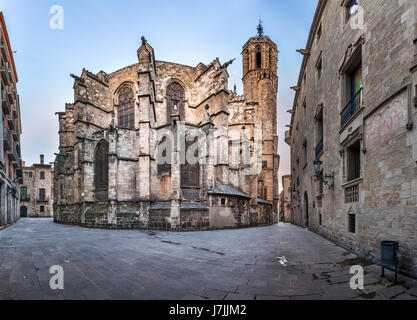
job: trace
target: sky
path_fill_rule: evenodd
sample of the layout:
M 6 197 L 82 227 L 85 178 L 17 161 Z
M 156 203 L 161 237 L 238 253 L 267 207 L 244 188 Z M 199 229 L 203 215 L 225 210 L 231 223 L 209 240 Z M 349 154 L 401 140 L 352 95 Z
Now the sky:
M 45 162 L 53 162 L 58 151 L 58 118 L 54 113 L 64 111 L 65 103 L 73 102 L 73 80 L 70 73 L 80 75 L 83 68 L 95 73 L 101 70 L 109 73 L 137 62 L 137 50 L 141 43 L 140 37 L 144 35 L 155 51 L 156 59 L 194 66 L 201 62 L 208 64 L 218 57 L 223 62 L 237 58 L 229 68 L 229 89 L 236 83 L 238 94 L 243 94 L 241 48 L 249 38 L 256 35 L 256 27 L 261 17 L 265 32 L 279 47 L 278 75 L 279 79 L 278 106 L 278 125 L 280 164 L 279 177 L 281 186 L 281 176 L 290 173 L 290 148 L 284 141 L 285 132 L 290 121 L 290 114 L 286 112 L 293 107 L 294 91 L 289 88 L 297 84 L 302 56 L 295 51 L 305 47 L 318 0 L 160 0 L 36 0 L 0 0 L 0 9 L 4 14 L 17 69 L 22 123 L 21 147 L 23 160 L 29 165 L 39 162 L 39 154 L 45 154 Z M 50 8 L 55 5 L 63 6 L 64 23 L 62 31 L 50 28 Z

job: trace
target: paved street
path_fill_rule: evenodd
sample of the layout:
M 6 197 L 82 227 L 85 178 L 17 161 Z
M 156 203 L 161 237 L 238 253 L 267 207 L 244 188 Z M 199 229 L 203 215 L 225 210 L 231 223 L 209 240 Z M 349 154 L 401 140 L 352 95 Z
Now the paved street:
M 381 280 L 379 276 L 380 268 L 374 265 L 368 265 L 351 254 L 319 236 L 306 230 L 288 224 L 284 224 L 250 229 L 183 233 L 101 230 L 54 224 L 51 219 L 21 219 L 17 224 L 0 231 L 0 299 L 220 299 L 278 299 L 417 299 L 417 285 L 415 280 L 400 276 L 400 285 L 395 285 L 391 282 L 392 272 L 388 271 L 388 277 Z M 362 264 L 365 268 L 365 289 L 361 291 L 349 289 L 350 265 Z M 61 265 L 64 269 L 64 290 L 50 290 L 49 283 L 51 276 L 48 269 L 53 265 Z

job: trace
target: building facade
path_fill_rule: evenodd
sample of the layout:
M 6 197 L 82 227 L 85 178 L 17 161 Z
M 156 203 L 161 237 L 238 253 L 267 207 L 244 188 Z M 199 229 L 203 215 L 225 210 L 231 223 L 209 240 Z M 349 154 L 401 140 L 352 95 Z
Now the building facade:
M 408 274 L 417 275 L 417 76 L 417 4 L 415 0 L 394 1 L 386 0 L 332 1 L 320 0 L 318 6 L 306 48 L 299 51 L 304 57 L 295 96 L 290 131 L 286 134 L 291 146 L 292 170 L 292 206 L 294 223 L 307 227 L 364 257 L 374 260 L 380 260 L 380 241 L 385 240 L 395 240 L 400 242 L 400 268 Z
M 2 117 L 0 124 L 0 227 L 9 225 L 15 223 L 19 218 L 19 198 L 18 185 L 21 181 L 22 177 L 20 144 L 21 126 L 19 96 L 17 93 L 17 85 L 18 79 L 12 51 L 3 14 L 0 11 L 0 70 Z
M 286 176 L 282 176 L 282 186 L 283 190 L 281 193 L 280 202 L 281 200 L 280 213 L 280 217 L 282 221 L 288 222 L 292 222 L 292 218 L 291 199 L 291 175 L 284 175 Z
M 178 230 L 192 230 L 243 227 L 272 223 L 278 207 L 278 168 L 279 162 L 277 136 L 277 46 L 258 26 L 258 36 L 250 38 L 242 48 L 244 96 L 228 89 L 228 67 L 234 60 L 221 64 L 218 58 L 208 65 L 201 63 L 194 67 L 156 60 L 155 51 L 143 36 L 137 54 L 139 62 L 109 74 L 102 71 L 96 74 L 83 70 L 81 76 L 74 76 L 74 103 L 67 104 L 64 112 L 59 112 L 60 138 L 59 153 L 55 161 L 54 218 L 56 222 L 102 228 L 128 228 Z
M 26 167 L 23 161 L 23 181 L 20 187 L 20 217 L 53 217 L 53 180 L 54 182 L 53 166 L 49 164 L 44 164 L 44 155 L 40 155 L 40 160 L 39 164 L 34 164 L 30 167 Z

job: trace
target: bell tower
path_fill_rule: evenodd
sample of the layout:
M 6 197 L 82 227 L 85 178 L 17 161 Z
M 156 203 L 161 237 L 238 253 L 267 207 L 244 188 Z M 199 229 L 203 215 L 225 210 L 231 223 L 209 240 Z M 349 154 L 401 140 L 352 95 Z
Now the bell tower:
M 243 65 L 243 77 L 244 93 L 248 105 L 253 106 L 254 114 L 254 123 L 255 129 L 262 132 L 262 163 L 260 167 L 262 168 L 257 184 L 259 184 L 251 190 L 258 190 L 258 197 L 269 202 L 274 205 L 274 211 L 277 212 L 278 196 L 278 168 L 279 164 L 277 126 L 277 103 L 278 81 L 277 71 L 278 55 L 277 46 L 264 32 L 261 20 L 257 28 L 257 35 L 249 39 L 243 47 L 242 55 Z

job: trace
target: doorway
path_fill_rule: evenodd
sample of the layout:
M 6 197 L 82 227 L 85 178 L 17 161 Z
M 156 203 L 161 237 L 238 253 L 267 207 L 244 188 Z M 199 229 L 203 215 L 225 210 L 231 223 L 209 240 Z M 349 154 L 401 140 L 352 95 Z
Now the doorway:
M 20 208 L 20 217 L 23 218 L 27 218 L 27 207 L 23 206 Z
M 306 220 L 306 227 L 309 228 L 309 207 L 308 196 L 307 192 L 305 192 L 304 197 L 304 208 Z

